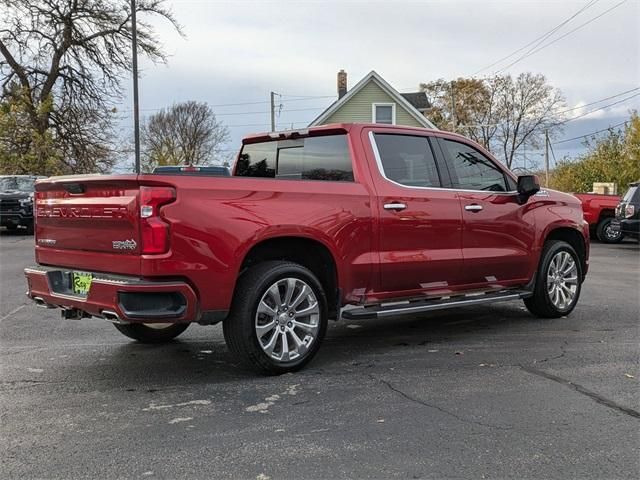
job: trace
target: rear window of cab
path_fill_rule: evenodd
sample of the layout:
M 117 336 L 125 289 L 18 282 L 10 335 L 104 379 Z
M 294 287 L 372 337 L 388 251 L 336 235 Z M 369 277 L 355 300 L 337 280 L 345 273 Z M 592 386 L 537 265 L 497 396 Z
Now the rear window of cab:
M 352 162 L 349 151 L 347 135 L 338 135 L 309 137 L 297 139 L 264 142 L 244 145 L 237 162 L 234 176 L 284 179 L 291 180 L 350 181 L 354 181 Z

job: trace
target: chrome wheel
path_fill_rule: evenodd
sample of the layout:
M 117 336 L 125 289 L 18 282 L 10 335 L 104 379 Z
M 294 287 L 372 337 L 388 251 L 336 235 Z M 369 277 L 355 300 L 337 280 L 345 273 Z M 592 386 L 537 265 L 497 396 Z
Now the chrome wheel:
M 621 237 L 622 233 L 620 229 L 614 229 L 610 222 L 604 230 L 604 235 L 607 240 L 611 242 L 615 242 L 616 241 Z
M 555 254 L 550 263 L 547 274 L 547 291 L 549 299 L 558 310 L 567 310 L 572 304 L 578 290 L 578 269 L 575 261 L 569 252 L 563 250 Z
M 256 335 L 261 348 L 272 360 L 283 362 L 299 359 L 307 354 L 311 345 L 318 336 L 320 325 L 320 307 L 312 289 L 308 284 L 297 278 L 286 278 L 277 281 L 268 288 L 260 300 L 256 313 L 254 322 Z

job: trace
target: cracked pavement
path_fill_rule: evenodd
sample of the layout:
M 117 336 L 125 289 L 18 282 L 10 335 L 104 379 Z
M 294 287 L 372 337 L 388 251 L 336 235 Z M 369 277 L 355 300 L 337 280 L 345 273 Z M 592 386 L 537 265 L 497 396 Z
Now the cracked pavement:
M 590 271 L 578 307 L 570 317 L 551 321 L 531 318 L 520 301 L 403 318 L 330 324 L 326 341 L 316 359 L 300 374 L 259 378 L 236 365 L 225 347 L 220 327 L 191 326 L 176 342 L 161 346 L 136 345 L 101 320 L 62 321 L 56 311 L 38 309 L 27 302 L 22 269 L 33 262 L 32 238 L 0 232 L 0 427 L 1 478 L 360 478 L 640 478 L 639 308 L 640 249 L 637 243 L 593 245 Z

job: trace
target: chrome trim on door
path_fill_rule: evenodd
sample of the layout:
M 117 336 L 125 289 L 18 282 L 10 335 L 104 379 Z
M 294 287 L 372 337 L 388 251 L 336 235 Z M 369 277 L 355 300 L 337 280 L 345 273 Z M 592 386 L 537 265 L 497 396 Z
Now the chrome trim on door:
M 401 184 L 387 177 L 382 164 L 380 154 L 375 139 L 375 132 L 372 130 L 368 132 L 371 145 L 379 172 L 382 177 L 389 182 L 403 188 L 413 190 L 428 190 L 451 191 L 458 192 L 481 193 L 489 195 L 497 195 L 502 196 L 506 195 L 510 196 L 514 196 L 518 194 L 517 190 L 506 192 L 498 192 L 482 190 L 477 190 L 461 189 L 442 187 L 431 187 L 409 186 Z M 419 136 L 427 138 L 436 136 L 433 135 L 426 135 L 417 133 L 414 135 L 399 133 L 387 133 L 390 134 L 412 136 Z

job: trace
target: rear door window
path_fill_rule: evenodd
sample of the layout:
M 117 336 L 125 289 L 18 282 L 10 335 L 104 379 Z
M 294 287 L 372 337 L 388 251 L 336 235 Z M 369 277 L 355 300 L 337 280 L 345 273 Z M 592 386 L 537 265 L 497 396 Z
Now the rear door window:
M 507 192 L 513 190 L 514 182 L 509 180 L 501 168 L 496 165 L 494 161 L 490 159 L 474 148 L 466 144 L 460 142 L 444 139 L 442 143 L 444 149 L 448 167 L 452 178 L 453 188 L 478 191 L 484 191 Z
M 384 175 L 388 179 L 402 185 L 412 187 L 440 187 L 441 185 L 436 163 L 428 138 L 423 136 L 419 136 L 392 134 L 374 134 L 375 139 Z
M 290 140 L 286 140 L 245 145 L 240 155 L 235 176 L 254 176 L 298 180 L 343 181 L 354 181 L 353 170 L 346 135 L 333 135 Z

